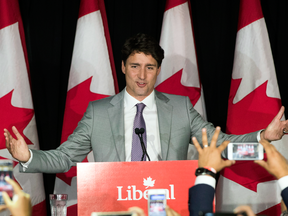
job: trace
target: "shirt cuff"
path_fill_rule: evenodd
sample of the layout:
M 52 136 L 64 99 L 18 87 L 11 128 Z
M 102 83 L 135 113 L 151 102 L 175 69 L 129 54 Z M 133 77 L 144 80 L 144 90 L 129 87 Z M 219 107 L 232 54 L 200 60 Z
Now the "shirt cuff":
M 195 182 L 194 186 L 195 185 L 200 184 L 205 184 L 209 185 L 215 189 L 216 181 L 216 179 L 212 177 L 207 175 L 208 176 L 203 175 L 201 176 L 197 176 Z
M 25 172 L 31 162 L 33 158 L 33 154 L 31 150 L 29 148 L 30 153 L 30 157 L 29 160 L 25 163 L 20 162 L 20 164 L 23 168 L 24 173 Z
M 264 132 L 264 129 L 263 129 L 259 131 L 257 135 L 257 141 L 259 142 L 261 140 L 261 136 L 260 135 L 263 130 Z
M 285 176 L 279 179 L 278 182 L 278 183 L 280 187 L 281 191 L 285 189 L 287 186 L 288 188 L 288 175 L 286 176 Z

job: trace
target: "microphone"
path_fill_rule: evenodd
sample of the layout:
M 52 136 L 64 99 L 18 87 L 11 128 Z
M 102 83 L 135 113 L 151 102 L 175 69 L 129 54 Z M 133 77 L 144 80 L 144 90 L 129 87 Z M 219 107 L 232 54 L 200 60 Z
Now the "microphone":
M 144 128 L 140 128 L 139 130 L 139 128 L 135 128 L 135 132 L 138 136 L 140 140 L 141 146 L 143 153 L 141 160 L 142 161 L 143 161 L 145 154 L 150 162 L 151 161 L 149 156 L 146 150 L 146 149 L 143 139 L 143 135 L 145 131 L 145 129 Z

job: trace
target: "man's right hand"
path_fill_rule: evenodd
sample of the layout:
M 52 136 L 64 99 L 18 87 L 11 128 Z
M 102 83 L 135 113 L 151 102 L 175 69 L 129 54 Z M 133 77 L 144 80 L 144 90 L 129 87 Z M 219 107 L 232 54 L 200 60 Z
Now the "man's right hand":
M 28 147 L 24 139 L 18 131 L 14 125 L 12 128 L 12 130 L 16 137 L 16 139 L 15 140 L 7 129 L 4 129 L 4 134 L 6 142 L 6 146 L 12 157 L 19 161 L 24 163 L 28 161 L 30 158 L 30 152 Z

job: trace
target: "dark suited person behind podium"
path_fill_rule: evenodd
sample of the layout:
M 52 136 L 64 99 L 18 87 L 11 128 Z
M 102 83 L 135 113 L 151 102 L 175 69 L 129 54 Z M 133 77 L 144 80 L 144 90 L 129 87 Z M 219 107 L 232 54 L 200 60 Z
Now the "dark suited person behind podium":
M 154 85 L 161 68 L 161 64 L 165 53 L 156 40 L 145 34 L 137 34 L 126 41 L 122 49 L 122 69 L 126 79 L 126 88 L 116 95 L 89 103 L 87 110 L 77 127 L 64 143 L 54 150 L 45 151 L 29 149 L 24 140 L 18 132 L 15 126 L 11 128 L 16 137 L 14 138 L 7 129 L 3 129 L 7 148 L 13 157 L 21 162 L 20 172 L 34 172 L 57 173 L 65 172 L 83 160 L 92 149 L 95 162 L 114 161 L 136 161 L 141 160 L 143 153 L 139 137 L 135 136 L 135 128 L 140 127 L 144 129 L 143 137 L 144 145 L 151 160 L 155 161 L 164 160 L 185 160 L 187 156 L 188 146 L 193 136 L 200 140 L 202 136 L 202 128 L 206 128 L 208 139 L 210 141 L 215 129 L 213 125 L 205 121 L 193 107 L 188 97 L 166 94 L 156 91 Z M 220 132 L 217 143 L 218 146 L 225 140 L 236 141 L 255 142 L 261 138 L 268 140 L 277 140 L 282 138 L 284 130 L 288 130 L 288 122 L 279 120 L 285 111 L 283 106 L 278 114 L 265 130 L 242 135 L 230 135 Z M 143 158 L 148 161 L 148 156 Z

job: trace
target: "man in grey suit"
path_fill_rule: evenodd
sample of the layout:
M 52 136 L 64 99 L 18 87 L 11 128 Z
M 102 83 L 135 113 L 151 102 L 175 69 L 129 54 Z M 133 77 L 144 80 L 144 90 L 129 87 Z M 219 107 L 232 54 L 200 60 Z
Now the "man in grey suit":
M 13 157 L 21 162 L 20 171 L 25 172 L 34 172 L 57 173 L 68 171 L 71 167 L 76 165 L 76 162 L 81 162 L 92 149 L 95 161 L 99 162 L 110 161 L 131 161 L 132 138 L 133 130 L 133 123 L 136 111 L 135 104 L 142 103 L 146 104 L 143 114 L 146 126 L 147 136 L 147 151 L 152 160 L 185 160 L 187 156 L 188 145 L 192 137 L 196 137 L 200 141 L 202 136 L 202 128 L 206 128 L 209 141 L 212 136 L 215 129 L 213 125 L 203 120 L 202 118 L 193 107 L 188 97 L 179 96 L 161 93 L 153 89 L 154 85 L 161 68 L 161 63 L 164 56 L 164 51 L 154 39 L 144 34 L 139 34 L 127 40 L 122 49 L 122 70 L 125 75 L 126 81 L 126 88 L 118 94 L 101 100 L 90 102 L 90 103 L 82 119 L 68 140 L 55 150 L 44 151 L 38 150 L 29 150 L 24 140 L 18 132 L 16 128 L 12 127 L 13 132 L 16 136 L 15 140 L 6 128 L 4 132 L 7 148 Z M 221 132 L 218 139 L 217 145 L 220 145 L 224 140 L 237 141 L 251 141 L 258 142 L 260 139 L 273 140 L 281 139 L 288 127 L 288 122 L 280 120 L 284 112 L 284 107 L 282 107 L 278 114 L 265 130 L 238 136 L 234 135 L 228 135 Z

